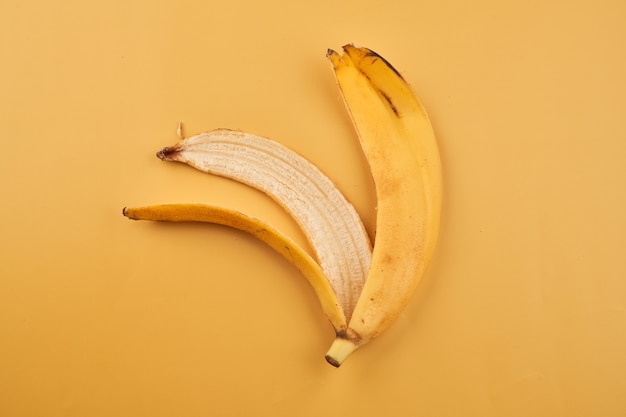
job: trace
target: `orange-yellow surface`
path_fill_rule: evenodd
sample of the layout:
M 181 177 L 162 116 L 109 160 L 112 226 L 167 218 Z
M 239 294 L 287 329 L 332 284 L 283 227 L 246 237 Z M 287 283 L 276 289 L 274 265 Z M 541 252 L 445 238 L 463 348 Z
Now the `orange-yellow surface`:
M 625 416 L 626 412 L 626 7 L 623 1 L 343 1 L 65 1 L 3 0 L 0 4 L 0 188 L 0 416 L 404 416 Z M 200 173 L 188 167 L 159 161 L 154 152 L 176 141 L 176 123 L 183 121 L 187 135 L 219 127 L 237 128 L 276 139 L 318 164 L 352 200 L 372 233 L 375 201 L 366 165 L 324 53 L 351 41 L 371 48 L 390 60 L 416 89 L 430 113 L 440 144 L 444 169 L 445 201 L 441 240 L 430 270 L 402 317 L 387 332 L 334 369 L 322 359 L 334 335 L 308 285 L 293 267 L 253 238 L 219 226 L 131 222 L 121 215 L 122 206 L 197 201 L 243 209 L 274 224 L 304 244 L 304 239 L 287 215 L 264 195 L 233 182 Z

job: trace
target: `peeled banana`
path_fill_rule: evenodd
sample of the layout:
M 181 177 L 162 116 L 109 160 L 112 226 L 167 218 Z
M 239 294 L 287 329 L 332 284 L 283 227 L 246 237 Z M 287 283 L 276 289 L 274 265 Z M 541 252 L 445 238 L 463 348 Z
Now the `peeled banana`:
M 433 255 L 439 233 L 442 191 L 441 165 L 435 136 L 425 109 L 400 74 L 381 56 L 366 48 L 346 44 L 341 54 L 328 49 L 327 56 L 331 63 L 343 98 L 356 129 L 376 186 L 377 205 L 376 234 L 373 248 L 357 213 L 329 178 L 306 159 L 274 141 L 242 132 L 220 129 L 187 138 L 181 138 L 177 144 L 163 149 L 156 155 L 163 160 L 183 162 L 202 171 L 231 178 L 257 188 L 272 197 L 293 216 L 306 235 L 315 255 L 315 260 L 293 241 L 262 221 L 232 210 L 213 206 L 192 204 L 175 204 L 124 209 L 124 216 L 138 220 L 181 221 L 201 221 L 223 224 L 251 233 L 276 250 L 296 266 L 311 283 L 337 335 L 325 357 L 330 364 L 337 367 L 355 350 L 380 334 L 397 318 L 422 278 Z

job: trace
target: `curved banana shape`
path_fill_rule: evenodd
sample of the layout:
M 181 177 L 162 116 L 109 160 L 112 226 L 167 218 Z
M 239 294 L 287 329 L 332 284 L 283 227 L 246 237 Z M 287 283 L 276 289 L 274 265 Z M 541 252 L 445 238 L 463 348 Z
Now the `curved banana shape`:
M 434 133 L 424 108 L 401 76 L 387 61 L 371 50 L 346 45 L 342 56 L 330 49 L 327 55 L 333 66 L 338 83 L 369 163 L 375 184 L 378 204 L 376 234 L 372 262 L 366 283 L 344 334 L 339 334 L 325 358 L 334 366 L 339 366 L 350 353 L 382 332 L 397 318 L 422 278 L 433 254 L 439 231 L 442 188 L 440 160 Z
M 330 179 L 309 161 L 275 141 L 243 132 L 226 129 L 219 129 L 179 140 L 175 146 L 165 148 L 156 154 L 161 160 L 183 162 L 201 171 L 230 178 L 259 189 L 271 197 L 289 212 L 303 230 L 316 255 L 320 265 L 336 293 L 345 315 L 349 319 L 365 281 L 371 260 L 371 245 L 359 215 Z
M 321 303 L 323 311 L 337 332 L 345 331 L 346 325 L 346 319 L 335 293 L 320 266 L 294 241 L 271 226 L 255 218 L 236 211 L 216 206 L 200 204 L 167 204 L 123 209 L 123 215 L 134 220 L 144 220 L 178 222 L 189 221 L 213 223 L 228 226 L 249 233 L 271 247 L 297 268 L 307 279 L 313 288 Z
M 337 367 L 354 351 L 384 331 L 399 315 L 422 278 L 433 255 L 439 232 L 442 192 L 441 166 L 436 140 L 426 111 L 400 74 L 383 58 L 369 49 L 346 44 L 341 55 L 329 49 L 327 56 L 331 62 L 343 97 L 356 129 L 376 186 L 377 206 L 376 237 L 372 253 L 363 225 L 354 209 L 328 179 L 308 161 L 275 142 L 244 133 L 222 129 L 179 140 L 178 144 L 157 153 L 160 159 L 183 162 L 204 171 L 232 178 L 262 190 L 281 204 L 299 223 L 316 253 L 319 265 L 291 240 L 270 226 L 238 212 L 205 205 L 169 205 L 124 209 L 124 215 L 134 219 L 173 221 L 204 221 L 228 225 L 251 233 L 275 249 L 302 271 L 316 291 L 324 310 L 336 332 L 336 337 L 325 357 L 330 364 Z

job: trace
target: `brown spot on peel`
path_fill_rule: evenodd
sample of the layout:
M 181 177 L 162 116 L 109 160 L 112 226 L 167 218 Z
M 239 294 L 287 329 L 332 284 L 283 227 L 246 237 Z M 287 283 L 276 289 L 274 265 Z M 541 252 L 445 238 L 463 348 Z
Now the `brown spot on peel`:
M 400 73 L 383 57 L 375 52 L 369 49 L 368 48 L 368 53 L 367 51 L 366 56 L 377 58 L 379 59 L 388 67 L 400 78 L 404 81 L 404 79 Z
M 179 147 L 175 146 L 173 147 L 166 147 L 156 153 L 156 155 L 159 159 L 167 161 L 173 159 L 170 157 L 180 151 Z
M 387 102 L 391 109 L 394 113 L 397 118 L 401 117 L 399 112 L 398 110 L 389 96 L 381 90 L 379 89 L 378 91 L 379 93 L 384 99 Z

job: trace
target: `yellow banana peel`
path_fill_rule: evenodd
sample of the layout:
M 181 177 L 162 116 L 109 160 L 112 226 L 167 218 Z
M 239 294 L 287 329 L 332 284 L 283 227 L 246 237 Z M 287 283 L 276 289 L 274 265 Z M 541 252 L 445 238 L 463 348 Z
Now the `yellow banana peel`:
M 249 233 L 266 243 L 299 269 L 313 287 L 324 311 L 337 335 L 325 357 L 336 368 L 355 350 L 377 336 L 393 323 L 406 305 L 426 271 L 434 252 L 439 233 L 442 193 L 441 165 L 435 136 L 425 109 L 404 79 L 384 58 L 367 48 L 345 45 L 341 54 L 331 50 L 327 53 L 347 108 L 350 114 L 369 164 L 376 188 L 377 204 L 376 235 L 373 248 L 357 212 L 331 180 L 306 159 L 274 141 L 243 132 L 220 129 L 181 139 L 175 146 L 165 148 L 157 154 L 163 160 L 182 162 L 204 172 L 227 177 L 259 189 L 275 199 L 300 225 L 315 253 L 315 259 L 290 239 L 270 225 L 240 212 L 214 206 L 195 204 L 172 204 L 124 209 L 124 215 L 132 219 L 164 221 L 197 221 L 223 224 Z

